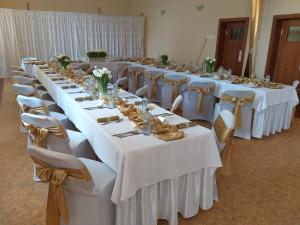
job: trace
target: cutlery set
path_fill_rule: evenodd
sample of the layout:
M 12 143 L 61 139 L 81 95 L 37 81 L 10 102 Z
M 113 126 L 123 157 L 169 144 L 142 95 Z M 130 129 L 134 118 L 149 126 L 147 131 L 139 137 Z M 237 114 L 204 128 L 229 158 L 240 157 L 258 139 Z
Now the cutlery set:
M 112 135 L 115 137 L 122 138 L 138 135 L 143 133 L 142 132 L 137 130 L 135 130 L 131 131 L 122 133 Z
M 107 106 L 103 105 L 99 105 L 101 106 L 97 106 L 82 108 L 88 110 L 93 110 L 107 108 Z

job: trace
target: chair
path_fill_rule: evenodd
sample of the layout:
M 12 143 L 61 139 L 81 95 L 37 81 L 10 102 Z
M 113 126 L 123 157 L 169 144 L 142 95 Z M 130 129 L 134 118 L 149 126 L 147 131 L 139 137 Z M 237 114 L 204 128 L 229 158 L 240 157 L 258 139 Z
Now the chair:
M 125 77 L 118 79 L 116 82 L 116 84 L 119 86 L 117 87 L 122 87 L 124 89 L 127 87 L 128 83 L 128 78 L 126 77 Z
M 24 71 L 21 67 L 17 66 L 9 66 L 10 71 L 11 70 L 20 71 Z
M 29 136 L 28 143 L 28 148 L 32 145 L 36 145 L 40 147 L 48 148 L 48 149 L 66 154 L 72 155 L 76 157 L 81 157 L 91 159 L 98 159 L 88 141 L 81 132 L 70 130 L 65 129 L 62 123 L 56 119 L 45 115 L 36 115 L 28 113 L 22 113 L 21 118 L 23 125 L 27 128 Z
M 46 104 L 43 102 L 45 101 L 34 97 L 30 97 L 19 95 L 17 97 L 17 101 L 20 107 L 20 108 L 21 113 L 31 113 L 41 115 L 46 115 L 48 116 L 56 119 L 62 123 L 66 129 L 74 130 L 75 127 L 74 127 L 73 123 L 70 122 L 67 116 L 61 113 L 49 111 Z
M 29 74 L 24 71 L 18 70 L 12 70 L 11 74 L 14 76 L 17 76 L 30 77 Z
M 125 77 L 129 76 L 128 75 L 128 67 L 132 65 L 129 63 L 121 62 L 117 64 L 117 75 L 118 79 Z
M 132 93 L 134 93 L 140 88 L 144 86 L 144 74 L 145 68 L 143 67 L 134 66 L 130 66 L 129 68 L 128 66 L 128 91 Z
M 21 95 L 31 97 L 39 97 L 37 90 L 33 87 L 29 85 L 13 84 L 12 86 L 12 90 L 14 91 L 16 95 Z M 62 111 L 57 105 L 54 101 L 49 100 L 45 99 L 43 99 L 49 111 L 61 112 Z
M 162 107 L 166 109 L 170 109 L 172 106 L 172 104 L 178 95 L 183 95 L 184 93 L 187 89 L 187 84 L 188 80 L 186 76 L 185 75 L 177 74 L 168 74 L 164 76 L 164 82 L 162 92 Z
M 298 94 L 298 92 L 299 80 L 295 80 L 292 85 L 295 89 Z M 292 112 L 291 120 L 293 120 L 295 116 L 296 111 L 296 107 L 297 106 L 293 107 Z
M 116 206 L 111 200 L 111 196 L 115 182 L 116 174 L 107 166 L 103 163 L 96 161 L 83 158 L 76 158 L 72 156 L 52 151 L 32 145 L 27 151 L 36 165 L 37 170 L 37 174 L 42 181 L 49 183 L 46 216 L 46 224 L 57 225 L 81 225 L 85 224 L 92 225 L 115 225 Z M 46 173 L 50 176 L 45 176 Z
M 147 85 L 143 86 L 143 87 L 138 89 L 135 94 L 135 95 L 139 97 L 143 97 L 146 96 L 149 88 L 149 85 Z
M 159 103 L 161 102 L 162 94 L 164 73 L 162 71 L 158 70 L 148 70 L 146 71 L 145 72 L 145 78 L 144 83 L 145 85 L 149 85 L 150 87 L 148 90 L 148 95 L 151 102 L 155 102 Z
M 180 96 L 177 96 L 172 105 L 170 112 L 175 113 L 177 112 L 180 104 L 182 103 L 183 99 L 182 95 L 178 95 Z
M 252 112 L 253 105 L 255 98 L 255 93 L 251 91 L 228 90 L 224 92 L 220 99 L 220 102 L 216 104 L 215 108 L 214 117 L 214 121 L 222 110 L 226 109 L 234 113 L 235 119 L 235 128 L 234 135 L 245 139 L 250 140 L 251 138 L 252 122 L 252 116 L 253 110 Z
M 214 82 L 191 81 L 188 86 L 188 91 L 184 94 L 183 109 L 183 117 L 188 119 L 191 120 L 199 120 L 197 119 L 204 120 L 210 122 L 212 122 L 213 118 L 214 110 L 215 99 L 214 94 L 215 85 Z
M 21 76 L 19 76 L 13 75 L 12 78 L 13 83 L 16 83 L 24 85 L 33 85 L 34 81 L 34 79 L 29 77 Z
M 232 134 L 234 129 L 235 121 L 234 115 L 229 111 L 227 110 L 222 110 L 219 114 L 216 120 L 214 121 L 212 129 L 214 133 L 215 138 L 219 151 L 220 152 L 223 165 L 222 170 L 223 174 L 227 175 L 231 175 L 232 169 L 232 158 L 233 154 L 231 140 L 232 142 Z

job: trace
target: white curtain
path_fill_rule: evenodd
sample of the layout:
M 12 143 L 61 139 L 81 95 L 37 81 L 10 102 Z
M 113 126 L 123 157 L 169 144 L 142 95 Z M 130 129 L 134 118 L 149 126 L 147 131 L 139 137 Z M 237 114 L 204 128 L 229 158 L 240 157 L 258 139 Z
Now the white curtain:
M 129 56 L 142 56 L 144 53 L 143 43 L 144 43 L 144 17 L 120 16 L 101 16 L 93 14 L 72 13 L 60 12 L 30 11 L 7 9 L 0 9 L 0 75 L 5 75 L 8 65 L 18 65 L 22 57 L 33 56 L 42 59 L 47 59 L 63 53 L 67 54 L 72 58 L 78 59 L 85 55 L 88 50 L 99 49 L 105 49 L 108 53 L 109 58 Z

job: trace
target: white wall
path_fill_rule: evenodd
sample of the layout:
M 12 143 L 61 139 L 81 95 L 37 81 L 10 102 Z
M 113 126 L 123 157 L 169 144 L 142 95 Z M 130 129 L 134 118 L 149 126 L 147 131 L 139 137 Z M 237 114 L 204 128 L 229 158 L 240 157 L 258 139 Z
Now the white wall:
M 300 0 L 265 0 L 265 1 L 262 20 L 260 33 L 259 34 L 259 43 L 257 52 L 255 72 L 260 75 L 264 74 L 268 52 L 270 38 L 272 26 L 273 18 L 274 15 L 289 14 L 300 13 Z
M 166 0 L 132 0 L 133 15 L 139 15 L 143 12 L 147 20 L 146 25 L 147 29 L 146 34 L 146 51 L 148 56 L 156 57 L 161 53 L 166 53 L 180 63 L 187 63 L 194 62 L 199 54 L 202 45 L 204 41 L 205 36 L 210 35 L 214 35 L 216 38 L 208 40 L 203 56 L 209 56 L 214 57 L 215 53 L 218 29 L 218 22 L 220 18 L 245 17 L 250 17 L 251 13 L 251 0 Z M 201 5 L 203 2 L 204 8 L 199 13 L 196 9 L 196 5 Z M 161 15 L 161 10 L 167 10 L 164 16 Z

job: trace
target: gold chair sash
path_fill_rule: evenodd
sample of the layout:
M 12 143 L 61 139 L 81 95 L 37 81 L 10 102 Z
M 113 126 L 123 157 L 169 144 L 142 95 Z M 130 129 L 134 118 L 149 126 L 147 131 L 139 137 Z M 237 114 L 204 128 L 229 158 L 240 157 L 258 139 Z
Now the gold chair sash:
M 214 91 L 214 86 L 209 88 L 197 87 L 189 86 L 188 91 L 190 92 L 194 92 L 198 93 L 198 97 L 197 110 L 198 113 L 202 113 L 203 97 L 203 95 L 207 94 Z
M 235 128 L 240 129 L 238 128 L 242 128 L 242 114 L 241 110 L 245 103 L 253 103 L 255 99 L 255 95 L 248 96 L 239 98 L 237 97 L 226 95 L 224 95 L 220 98 L 221 102 L 230 102 L 235 105 L 234 109 L 235 123 Z
M 172 101 L 176 100 L 175 99 L 179 94 L 179 87 L 181 84 L 185 84 L 187 83 L 187 79 L 185 78 L 181 80 L 174 80 L 166 78 L 165 77 L 164 82 L 165 84 L 169 84 L 172 85 L 173 89 L 172 90 Z
M 36 166 L 36 175 L 44 182 L 48 182 L 49 184 L 47 205 L 46 222 L 47 225 L 60 225 L 60 217 L 62 217 L 66 225 L 69 221 L 69 215 L 68 208 L 64 193 L 64 181 L 68 178 L 72 179 L 81 180 L 88 182 L 92 180 L 91 176 L 88 170 L 85 166 L 79 170 L 75 169 L 59 168 L 55 168 L 48 165 L 44 162 L 38 159 L 31 157 Z
M 134 86 L 135 90 L 138 88 L 139 79 L 139 76 L 144 74 L 144 72 L 142 71 L 130 71 L 129 74 L 134 76 L 134 80 L 135 84 L 134 82 L 135 88 Z
M 151 95 L 150 97 L 151 99 L 156 95 L 157 91 L 158 87 L 157 89 L 157 81 L 160 79 L 164 76 L 163 74 L 159 75 L 145 74 L 145 75 L 151 82 Z
M 62 125 L 55 127 L 51 127 L 43 128 L 37 127 L 31 124 L 28 124 L 23 122 L 24 127 L 28 130 L 30 138 L 31 138 L 33 144 L 38 146 L 40 147 L 47 148 L 47 139 L 49 135 L 50 134 L 51 134 L 62 139 L 66 140 L 68 136 L 66 131 L 63 125 Z
M 48 108 L 44 105 L 43 105 L 36 107 L 30 107 L 24 104 L 19 104 L 19 105 L 21 109 L 22 113 L 40 114 L 43 114 L 48 115 L 49 113 Z
M 231 175 L 232 171 L 233 152 L 232 147 L 232 139 L 233 129 L 227 127 L 224 121 L 221 116 L 218 116 L 216 120 L 213 125 L 214 130 L 219 143 L 224 143 L 225 145 L 221 153 L 221 157 L 222 163 L 223 165 L 221 170 L 224 175 Z
M 125 66 L 121 68 L 121 76 L 122 78 L 126 76 L 127 70 L 127 66 L 126 68 Z

